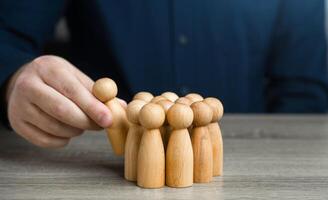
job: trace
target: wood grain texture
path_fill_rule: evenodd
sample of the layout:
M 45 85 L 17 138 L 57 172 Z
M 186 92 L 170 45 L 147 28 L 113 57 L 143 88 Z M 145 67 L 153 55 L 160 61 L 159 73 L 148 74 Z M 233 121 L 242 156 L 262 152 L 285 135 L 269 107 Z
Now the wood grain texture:
M 124 179 L 123 157 L 114 156 L 107 142 L 105 132 L 87 132 L 81 137 L 74 139 L 67 148 L 59 150 L 45 150 L 34 147 L 7 130 L 0 128 L 0 199 L 137 199 L 257 199 L 328 199 L 328 116 L 256 116 L 226 115 L 220 123 L 224 140 L 224 175 L 220 177 L 214 177 L 212 182 L 208 184 L 195 184 L 188 188 L 178 189 L 167 187 L 152 190 L 138 188 L 135 184 Z
M 131 123 L 128 133 L 125 145 L 124 158 L 124 175 L 127 180 L 132 181 L 136 181 L 137 179 L 137 164 L 139 148 L 142 135 L 144 130 L 143 129 L 140 125 L 134 124 Z
M 191 138 L 192 144 L 194 163 L 194 174 L 193 172 L 194 183 L 208 183 L 212 181 L 213 173 L 213 157 L 212 146 L 209 132 L 207 126 L 203 126 L 199 127 L 194 127 L 192 130 Z
M 223 175 L 223 143 L 221 131 L 218 123 L 216 122 L 209 124 L 207 127 L 210 135 L 212 147 L 213 163 L 213 176 L 218 176 Z
M 193 183 L 193 151 L 191 142 L 188 130 L 186 129 L 173 130 L 170 136 L 166 152 L 166 169 L 165 167 L 166 173 L 166 185 L 172 187 L 190 187 Z
M 108 138 L 111 145 L 116 155 L 124 155 L 125 145 L 127 135 L 129 126 L 129 123 L 127 119 L 125 108 L 119 103 L 117 98 L 115 98 L 105 103 L 106 106 L 110 109 L 113 119 L 112 125 L 108 128 L 106 129 Z
M 144 188 L 160 188 L 164 186 L 165 182 L 165 155 L 163 143 L 159 129 L 153 129 L 151 130 L 145 130 L 142 135 L 139 148 L 137 164 L 137 185 Z

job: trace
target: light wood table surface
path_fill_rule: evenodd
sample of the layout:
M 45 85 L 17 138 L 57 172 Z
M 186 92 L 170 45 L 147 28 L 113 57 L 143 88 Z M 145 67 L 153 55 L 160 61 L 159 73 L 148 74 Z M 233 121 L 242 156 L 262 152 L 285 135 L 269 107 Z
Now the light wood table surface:
M 214 199 L 218 200 L 231 199 L 328 199 L 328 116 L 304 116 L 241 115 L 227 115 L 221 123 L 224 139 L 225 160 L 223 177 L 215 177 L 213 182 L 208 184 L 194 184 L 191 188 L 178 189 L 166 187 L 159 189 L 142 189 L 123 179 L 123 159 L 113 155 L 104 132 L 87 132 L 82 136 L 72 140 L 69 146 L 58 150 L 47 150 L 38 148 L 29 144 L 15 134 L 2 128 L 0 130 L 0 199 L 137 199 Z

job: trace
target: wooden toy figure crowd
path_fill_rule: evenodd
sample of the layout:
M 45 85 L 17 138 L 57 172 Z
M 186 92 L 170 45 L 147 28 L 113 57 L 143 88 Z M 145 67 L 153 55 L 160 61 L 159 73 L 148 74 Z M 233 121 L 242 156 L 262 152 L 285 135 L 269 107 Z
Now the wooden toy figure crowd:
M 188 187 L 195 183 L 207 183 L 212 180 L 213 176 L 221 176 L 223 169 L 223 144 L 221 132 L 218 122 L 223 117 L 223 108 L 222 104 L 218 99 L 210 97 L 204 99 L 200 94 L 192 93 L 180 98 L 173 92 L 167 92 L 155 97 L 150 93 L 146 92 L 140 92 L 135 95 L 133 99 L 128 105 L 126 109 L 119 103 L 116 97 L 118 90 L 114 81 L 108 78 L 101 78 L 94 83 L 93 90 L 93 94 L 111 110 L 113 117 L 113 123 L 107 130 L 107 134 L 113 150 L 116 155 L 124 155 L 124 173 L 125 179 L 132 181 L 136 181 L 138 186 L 145 188 L 160 188 L 166 185 L 170 187 Z

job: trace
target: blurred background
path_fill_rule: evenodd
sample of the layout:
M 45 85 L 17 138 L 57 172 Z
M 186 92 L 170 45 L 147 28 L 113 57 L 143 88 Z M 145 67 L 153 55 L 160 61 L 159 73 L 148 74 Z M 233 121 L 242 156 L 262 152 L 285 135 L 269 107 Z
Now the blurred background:
M 143 1 L 138 4 L 132 1 L 119 2 L 97 0 L 99 1 L 69 1 L 62 5 L 58 3 L 42 3 L 41 13 L 34 12 L 23 16 L 38 18 L 44 16 L 43 20 L 38 20 L 29 26 L 38 26 L 37 30 L 43 31 L 42 26 L 51 26 L 54 21 L 53 30 L 40 46 L 41 50 L 40 54 L 53 54 L 66 58 L 94 80 L 106 76 L 111 77 L 119 84 L 119 96 L 129 102 L 135 93 L 143 90 L 152 92 L 156 95 L 166 91 L 173 91 L 180 95 L 195 92 L 207 96 L 214 96 L 222 100 L 228 113 L 326 113 L 328 109 L 328 67 L 327 63 L 328 11 L 327 1 L 321 0 L 270 0 L 266 1 L 250 0 L 187 2 L 180 3 L 172 1 L 155 2 Z M 61 10 L 57 20 L 47 21 L 54 9 Z M 8 12 L 2 18 L 9 23 Z

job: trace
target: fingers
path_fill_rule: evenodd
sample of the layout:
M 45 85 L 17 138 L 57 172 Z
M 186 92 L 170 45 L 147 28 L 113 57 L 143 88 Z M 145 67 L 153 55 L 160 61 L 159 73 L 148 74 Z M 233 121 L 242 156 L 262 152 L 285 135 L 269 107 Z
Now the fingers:
M 101 102 L 95 98 L 92 94 L 74 75 L 68 76 L 69 71 L 64 68 L 56 68 L 52 67 L 47 69 L 40 69 L 41 78 L 45 83 L 53 88 L 72 101 L 80 108 L 93 120 L 101 127 L 109 127 L 112 122 L 112 117 L 109 109 Z
M 61 94 L 54 89 L 50 87 L 45 84 L 40 80 L 36 78 L 30 78 L 26 84 L 25 82 L 25 86 L 20 86 L 23 88 L 20 90 L 24 90 L 24 88 L 28 89 L 28 94 L 26 94 L 30 102 L 32 102 L 49 115 L 58 120 L 71 126 L 84 130 L 89 129 L 93 129 L 97 130 L 99 127 L 74 103 L 66 97 Z M 21 84 L 24 85 L 24 83 Z
M 72 66 L 72 70 L 74 74 L 75 74 L 77 78 L 81 83 L 81 84 L 85 86 L 88 91 L 92 92 L 92 88 L 94 84 L 94 81 L 89 77 L 82 72 L 77 68 Z M 120 104 L 125 108 L 127 107 L 127 105 L 126 101 L 123 100 L 118 98 Z
M 125 110 L 127 108 L 127 104 L 126 101 L 125 101 L 121 99 L 117 98 L 119 102 Z
M 66 138 L 70 138 L 81 135 L 83 131 L 83 130 L 70 126 L 52 117 L 44 112 L 39 108 L 32 104 L 30 104 L 25 106 L 26 112 L 23 112 L 25 116 L 23 116 L 24 119 L 31 124 L 32 124 L 37 127 L 43 131 L 55 136 Z
M 111 117 L 109 109 L 102 103 L 97 100 L 91 93 L 93 81 L 66 61 L 56 56 L 42 56 L 25 65 L 10 78 L 6 93 L 6 99 L 8 103 L 8 118 L 13 129 L 20 135 L 32 143 L 40 147 L 55 148 L 64 146 L 68 143 L 70 138 L 80 135 L 84 129 L 93 129 L 97 130 L 100 128 L 95 121 L 104 126 L 111 123 Z
M 33 125 L 27 122 L 23 123 L 20 123 L 20 125 L 16 126 L 17 132 L 19 134 L 24 138 L 35 145 L 45 148 L 57 148 L 65 146 L 68 144 L 69 140 L 68 138 L 63 138 L 51 135 L 46 132 L 41 130 Z
M 89 77 L 82 72 L 78 69 L 76 67 L 72 67 L 72 70 L 74 74 L 75 74 L 77 78 L 82 84 L 83 85 L 85 86 L 90 93 L 92 92 L 92 88 L 94 84 L 94 81 Z

